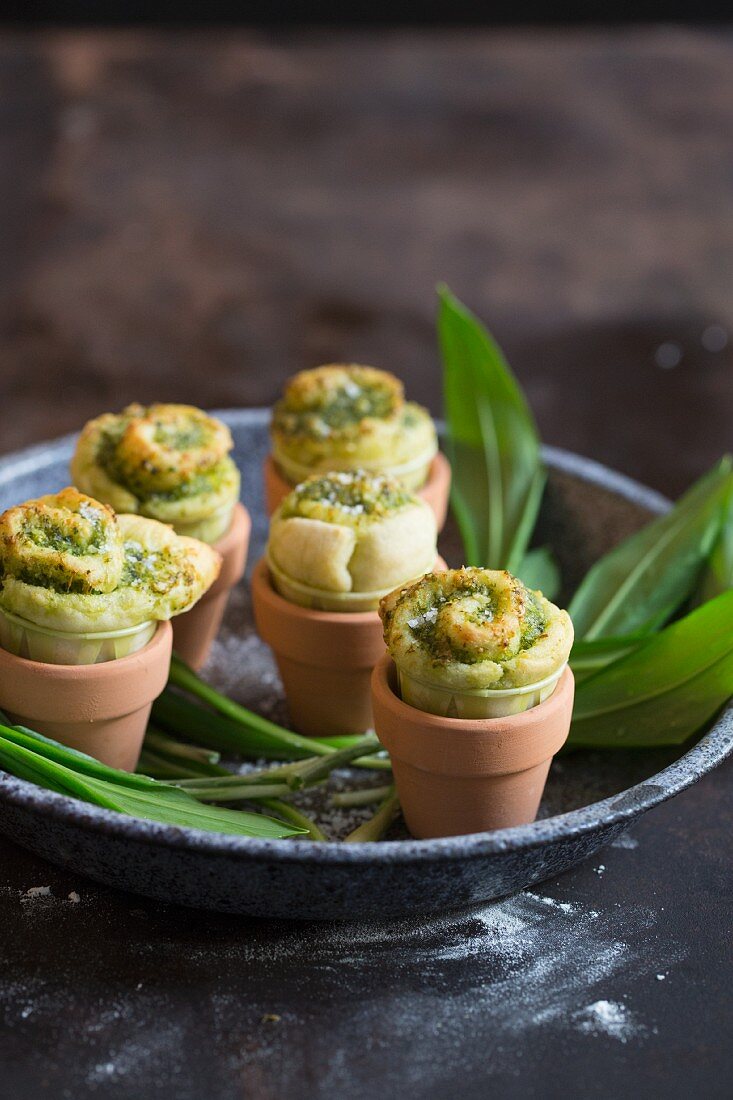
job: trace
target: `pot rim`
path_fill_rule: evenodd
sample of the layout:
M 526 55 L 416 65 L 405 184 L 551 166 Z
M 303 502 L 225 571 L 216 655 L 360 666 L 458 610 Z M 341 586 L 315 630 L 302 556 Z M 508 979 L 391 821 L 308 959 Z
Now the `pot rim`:
M 397 762 L 436 776 L 470 779 L 478 779 L 520 773 L 551 759 L 561 748 L 568 736 L 574 691 L 574 676 L 566 666 L 554 691 L 542 702 L 519 713 L 494 717 L 470 718 L 439 715 L 416 707 L 401 698 L 398 688 L 398 669 L 391 656 L 386 653 L 374 667 L 371 681 L 374 713 L 379 741 Z
M 574 840 L 597 830 L 601 816 L 605 827 L 625 825 L 646 810 L 669 799 L 689 787 L 733 753 L 733 701 L 724 708 L 711 730 L 666 768 L 621 793 L 562 814 L 505 830 L 446 838 L 349 845 L 333 842 L 297 845 L 285 840 L 235 837 L 162 824 L 129 817 L 41 789 L 31 783 L 0 772 L 0 797 L 19 808 L 37 811 L 54 821 L 111 836 L 119 836 L 148 845 L 202 852 L 229 860 L 233 858 L 315 864 L 404 864 L 484 858 L 493 854 L 544 847 L 550 842 Z M 595 461 L 559 448 L 543 445 L 541 454 L 549 467 L 615 493 L 655 514 L 663 514 L 672 506 L 665 496 Z M 40 461 L 68 462 L 77 436 L 73 432 L 52 442 L 38 444 L 0 459 L 0 484 L 36 470 Z M 228 424 L 246 427 L 261 426 L 270 415 L 266 408 L 212 410 Z

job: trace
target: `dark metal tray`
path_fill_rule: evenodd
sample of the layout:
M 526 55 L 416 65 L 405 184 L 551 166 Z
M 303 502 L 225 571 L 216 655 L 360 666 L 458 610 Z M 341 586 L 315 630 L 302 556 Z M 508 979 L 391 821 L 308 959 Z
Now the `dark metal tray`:
M 0 772 L 0 831 L 43 857 L 109 885 L 198 908 L 271 917 L 322 919 L 382 917 L 441 911 L 499 898 L 554 875 L 586 858 L 623 831 L 638 816 L 697 781 L 733 751 L 733 706 L 727 707 L 704 737 L 687 749 L 609 753 L 576 752 L 562 757 L 553 764 L 538 822 L 494 833 L 426 841 L 399 839 L 368 845 L 261 840 L 213 835 L 132 819 L 54 794 Z M 549 447 L 545 454 L 551 474 L 538 530 L 538 542 L 551 544 L 560 559 L 567 596 L 596 556 L 668 504 L 661 496 L 594 463 Z M 281 720 L 285 718 L 277 677 L 268 653 L 253 633 L 248 592 L 243 586 L 233 599 L 205 676 L 241 701 Z M 0 461 L 0 509 L 67 484 L 71 438 L 21 451 Z M 267 413 L 262 410 L 230 410 L 219 414 L 231 425 L 243 478 L 243 497 L 254 517 L 250 567 L 261 554 L 266 532 L 260 469 L 267 446 Z M 440 547 L 450 564 L 460 564 L 459 542 L 449 526 Z

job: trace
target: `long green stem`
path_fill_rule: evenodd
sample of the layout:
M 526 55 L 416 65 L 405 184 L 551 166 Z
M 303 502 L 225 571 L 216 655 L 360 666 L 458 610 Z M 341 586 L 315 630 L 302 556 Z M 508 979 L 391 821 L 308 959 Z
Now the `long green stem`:
M 293 792 L 290 787 L 282 783 L 247 783 L 247 776 L 241 776 L 238 784 L 220 786 L 217 779 L 212 779 L 211 786 L 200 786 L 192 787 L 182 782 L 174 784 L 202 802 L 213 803 L 220 802 L 257 801 L 263 798 L 272 797 L 283 799 L 291 796 Z
M 166 755 L 212 765 L 217 765 L 220 761 L 220 753 L 209 748 L 179 741 L 151 724 L 146 730 L 145 743 L 153 752 L 160 752 Z
M 350 791 L 334 793 L 331 800 L 334 805 L 340 807 L 358 807 L 370 805 L 381 801 L 390 795 L 394 788 L 390 786 L 382 786 Z
M 378 743 L 372 735 L 367 735 L 347 748 L 332 752 L 324 757 L 317 757 L 276 768 L 264 769 L 238 776 L 233 775 L 209 780 L 202 778 L 183 779 L 178 785 L 204 801 L 225 801 L 265 797 L 264 786 L 268 786 L 267 794 L 276 797 L 324 781 L 334 769 L 347 765 Z M 270 790 L 274 781 L 278 791 Z
M 191 767 L 184 763 L 169 759 L 150 750 L 143 748 L 136 769 L 137 773 L 159 780 L 173 781 L 201 777 L 201 771 L 195 767 Z
M 357 843 L 378 841 L 384 836 L 399 812 L 399 798 L 392 788 L 389 794 L 372 818 L 354 830 L 344 839 L 344 843 Z

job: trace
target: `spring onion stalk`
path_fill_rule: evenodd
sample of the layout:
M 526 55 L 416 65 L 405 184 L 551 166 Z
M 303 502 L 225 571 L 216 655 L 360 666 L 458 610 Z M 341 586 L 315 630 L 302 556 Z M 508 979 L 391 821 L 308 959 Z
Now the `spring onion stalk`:
M 197 739 L 208 746 L 236 752 L 242 755 L 278 759 L 300 759 L 317 755 L 327 755 L 335 749 L 345 748 L 356 743 L 361 735 L 326 738 L 303 737 L 258 715 L 225 696 L 204 681 L 174 653 L 172 661 L 169 684 L 188 693 L 207 705 L 205 709 L 167 689 L 153 707 L 154 717 L 167 728 Z M 353 765 L 388 770 L 391 766 L 387 759 L 369 757 L 368 761 L 353 759 Z M 373 752 L 381 752 L 381 746 L 373 739 Z
M 358 807 L 370 805 L 381 801 L 389 796 L 393 790 L 393 786 L 382 786 L 352 791 L 337 792 L 333 795 L 331 800 L 334 805 L 340 807 Z
M 210 765 L 219 765 L 221 756 L 218 751 L 188 743 L 184 743 L 170 736 L 166 733 L 149 724 L 146 732 L 145 743 L 153 752 L 158 752 L 165 755 Z
M 399 800 L 394 788 L 390 788 L 390 792 L 372 818 L 352 831 L 348 836 L 344 838 L 344 843 L 357 843 L 378 841 L 383 838 L 399 812 Z
M 311 840 L 320 842 L 328 840 L 316 823 L 290 804 L 275 798 L 266 798 L 261 800 L 261 804 L 279 817 L 290 823 L 306 830 L 308 835 Z
M 154 722 L 168 731 L 185 736 L 201 745 L 250 758 L 297 759 L 318 754 L 327 755 L 331 748 L 286 730 L 243 708 L 238 718 L 212 710 L 207 706 L 201 706 L 168 687 L 154 703 L 152 713 Z
M 293 795 L 292 789 L 283 783 L 247 783 L 247 776 L 239 776 L 239 783 L 224 787 L 216 785 L 218 780 L 212 778 L 210 786 L 203 786 L 192 788 L 183 785 L 188 781 L 175 781 L 175 785 L 205 803 L 251 801 L 257 801 L 263 798 L 273 798 L 284 799 Z
M 136 770 L 140 774 L 146 775 L 158 780 L 166 780 L 175 781 L 202 777 L 202 773 L 196 765 L 192 767 L 187 764 L 165 757 L 143 747 Z
M 203 778 L 183 779 L 178 785 L 203 801 L 228 801 L 287 796 L 293 791 L 325 781 L 334 769 L 348 765 L 379 743 L 372 734 L 359 739 L 352 745 L 344 749 L 333 751 L 324 757 L 313 757 L 307 760 L 280 767 L 218 778 L 207 779 Z

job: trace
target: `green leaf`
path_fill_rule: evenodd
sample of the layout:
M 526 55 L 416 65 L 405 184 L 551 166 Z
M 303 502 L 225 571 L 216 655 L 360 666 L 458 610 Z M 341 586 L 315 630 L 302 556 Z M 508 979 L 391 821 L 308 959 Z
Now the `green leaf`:
M 570 656 L 570 663 L 577 684 L 584 679 L 636 649 L 648 638 L 646 634 L 634 634 L 611 638 L 604 638 L 587 641 L 575 641 Z
M 181 789 L 144 777 L 108 768 L 89 757 L 25 730 L 0 725 L 0 766 L 10 773 L 47 789 L 131 816 L 179 826 L 226 834 L 276 838 L 301 834 L 304 830 L 256 813 L 247 813 L 205 805 Z M 63 758 L 72 766 L 60 763 Z
M 578 637 L 585 640 L 655 630 L 689 599 L 721 527 L 724 509 L 731 486 L 731 459 L 726 457 L 687 492 L 669 513 L 653 521 L 615 547 L 590 569 L 569 606 L 569 610 Z
M 447 425 L 447 445 L 453 468 L 452 503 L 462 537 L 467 564 L 517 571 L 524 557 L 535 524 L 546 477 L 540 458 L 540 442 L 534 422 L 521 390 L 497 344 L 477 319 L 443 286 L 439 288 L 438 332 L 444 367 L 444 396 Z
M 642 643 L 637 649 L 581 682 L 577 688 L 569 744 L 597 748 L 628 748 L 681 744 L 712 718 L 733 694 L 733 593 L 731 589 Z
M 702 604 L 733 587 L 733 490 L 729 496 L 722 529 L 712 550 L 694 601 L 696 605 Z
M 549 600 L 554 601 L 559 593 L 561 582 L 559 566 L 553 553 L 547 546 L 529 550 L 525 555 L 518 570 L 517 574 L 526 586 L 533 590 L 539 590 Z

